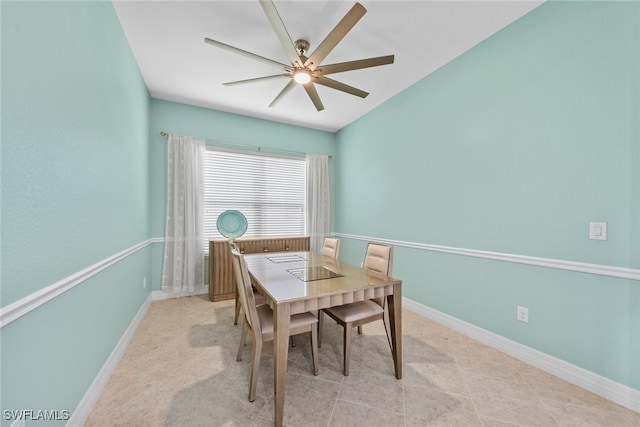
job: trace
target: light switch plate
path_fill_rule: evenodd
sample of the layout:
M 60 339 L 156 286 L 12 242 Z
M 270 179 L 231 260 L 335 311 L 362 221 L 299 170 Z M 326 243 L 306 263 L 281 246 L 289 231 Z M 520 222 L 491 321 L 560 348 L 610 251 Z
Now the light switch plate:
M 589 234 L 589 238 L 593 240 L 607 240 L 607 222 L 590 222 Z

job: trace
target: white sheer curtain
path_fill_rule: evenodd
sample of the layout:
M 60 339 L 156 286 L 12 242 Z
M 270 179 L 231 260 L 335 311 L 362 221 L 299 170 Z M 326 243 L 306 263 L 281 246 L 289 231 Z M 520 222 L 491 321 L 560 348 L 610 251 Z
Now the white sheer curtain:
M 203 153 L 205 140 L 187 136 L 169 135 L 168 140 L 167 203 L 165 246 L 162 282 L 162 290 L 171 296 L 191 295 L 202 292 L 204 288 L 203 211 Z
M 310 250 L 315 251 L 320 251 L 324 238 L 330 233 L 330 195 L 328 165 L 328 155 L 309 154 L 306 156 L 307 168 L 307 231 L 310 238 Z

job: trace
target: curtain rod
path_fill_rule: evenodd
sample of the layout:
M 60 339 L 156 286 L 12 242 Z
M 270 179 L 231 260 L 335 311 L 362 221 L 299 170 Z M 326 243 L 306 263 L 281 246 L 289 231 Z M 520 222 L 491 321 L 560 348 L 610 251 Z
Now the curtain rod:
M 239 147 L 250 148 L 257 149 L 260 153 L 263 148 L 284 153 L 290 153 L 302 155 L 306 155 L 309 153 L 298 151 L 290 150 L 275 148 L 258 146 L 245 144 L 233 143 L 212 139 L 207 138 L 206 141 L 212 142 L 218 144 Z M 166 131 L 161 131 L 160 134 L 162 136 L 167 136 L 169 135 Z M 332 158 L 332 156 L 328 154 L 328 158 Z

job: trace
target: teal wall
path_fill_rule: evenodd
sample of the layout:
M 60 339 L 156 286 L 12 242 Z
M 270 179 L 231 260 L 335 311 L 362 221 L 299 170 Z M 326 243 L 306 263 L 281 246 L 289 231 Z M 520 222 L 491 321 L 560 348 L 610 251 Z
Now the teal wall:
M 150 99 L 110 2 L 0 2 L 2 24 L 1 279 L 1 307 L 10 304 L 147 239 L 164 236 L 166 141 L 160 131 L 283 149 L 331 154 L 333 229 L 341 233 L 640 269 L 640 82 L 640 3 L 552 2 L 542 6 L 336 134 Z M 640 285 L 635 281 L 426 251 L 397 246 L 393 273 L 404 280 L 406 297 L 629 386 L 640 390 Z M 74 410 L 152 288 L 159 289 L 163 246 L 155 242 L 1 329 L 1 409 Z M 364 241 L 342 238 L 341 259 L 360 263 Z M 608 221 L 608 241 L 588 240 L 589 221 Z M 528 325 L 515 320 L 516 304 L 530 308 Z M 150 278 L 151 286 L 142 289 L 143 278 Z
M 335 134 L 327 132 L 233 114 L 177 103 L 152 99 L 150 111 L 150 166 L 151 186 L 150 190 L 151 210 L 151 233 L 153 237 L 164 237 L 165 231 L 166 196 L 167 138 L 160 135 L 161 130 L 169 133 L 194 136 L 208 139 L 207 145 L 216 145 L 212 140 L 263 147 L 266 152 L 270 148 L 331 155 L 335 155 Z M 159 290 L 161 283 L 163 244 L 155 244 L 153 260 L 153 289 Z M 332 199 L 336 191 L 335 186 L 336 182 L 334 160 L 329 161 Z
M 149 239 L 149 193 L 148 134 L 149 96 L 112 5 L 108 2 L 21 2 L 1 1 L 2 59 L 1 94 L 2 132 L 1 303 L 3 307 L 57 282 L 122 251 Z M 149 286 L 143 290 L 143 279 L 151 276 L 151 246 L 141 250 L 1 329 L 1 409 L 74 410 L 135 315 L 149 295 Z M 11 423 L 3 418 L 2 425 Z
M 337 133 L 338 180 L 336 232 L 348 234 L 639 269 L 640 258 L 640 2 L 548 2 Z M 394 275 L 403 279 L 406 297 L 636 389 L 640 389 L 640 283 L 636 281 L 398 247 L 396 251 Z M 343 239 L 341 257 L 353 262 L 360 261 L 365 246 L 363 241 Z M 588 239 L 589 221 L 608 221 L 608 241 Z M 516 305 L 529 307 L 529 324 L 516 321 Z

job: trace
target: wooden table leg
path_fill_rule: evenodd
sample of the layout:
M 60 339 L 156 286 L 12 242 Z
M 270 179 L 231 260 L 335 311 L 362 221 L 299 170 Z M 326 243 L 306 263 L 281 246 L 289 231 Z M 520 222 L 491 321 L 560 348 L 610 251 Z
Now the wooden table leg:
M 392 347 L 394 366 L 397 380 L 402 378 L 402 302 L 401 283 L 398 284 L 394 284 L 394 293 L 388 297 L 389 317 L 391 333 Z
M 274 314 L 275 318 L 274 325 L 274 382 L 275 426 L 280 427 L 283 425 L 284 406 L 285 396 L 288 352 L 290 317 L 290 305 L 285 303 L 276 305 Z

